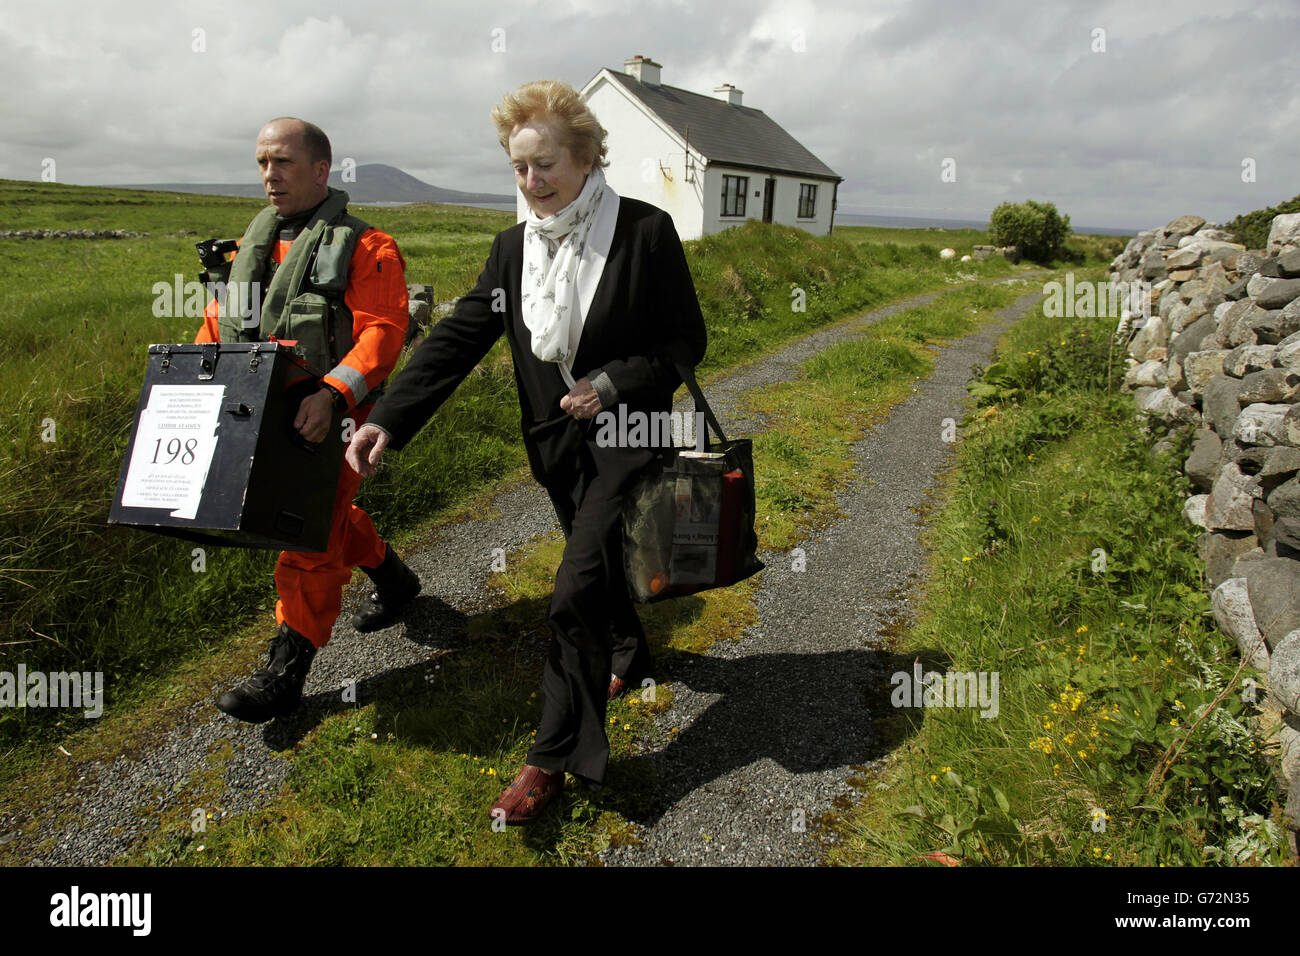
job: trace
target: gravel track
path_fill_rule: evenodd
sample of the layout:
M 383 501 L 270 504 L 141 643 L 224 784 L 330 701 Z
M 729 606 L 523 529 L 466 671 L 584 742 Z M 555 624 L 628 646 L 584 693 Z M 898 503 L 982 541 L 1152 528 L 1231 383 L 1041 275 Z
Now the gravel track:
M 988 360 L 998 336 L 1042 297 L 1035 291 L 1022 296 L 979 331 L 949 345 L 937 354 L 933 371 L 889 417 L 854 446 L 855 480 L 836 497 L 844 516 L 801 543 L 806 570 L 794 571 L 791 553 L 761 553 L 767 568 L 755 599 L 759 621 L 733 642 L 718 642 L 704 655 L 692 655 L 667 676 L 673 691 L 672 706 L 657 718 L 660 739 L 672 741 L 646 754 L 658 777 L 658 809 L 643 825 L 639 844 L 604 851 L 604 864 L 816 865 L 834 836 L 814 824 L 854 791 L 848 781 L 888 752 L 877 721 L 889 718 L 888 695 L 877 692 L 892 672 L 911 669 L 911 659 L 891 653 L 880 635 L 886 624 L 910 616 L 906 591 L 923 570 L 917 513 L 954 448 L 942 440 L 943 420 L 963 418 L 972 366 Z
M 882 756 L 861 691 L 872 672 L 896 670 L 897 661 L 873 643 L 880 626 L 907 606 L 898 596 L 921 566 L 914 509 L 952 449 L 938 439 L 943 417 L 961 418 L 971 364 L 987 358 L 998 333 L 1031 306 L 1037 294 L 1024 296 L 995 323 L 939 352 L 934 372 L 888 420 L 854 448 L 860 480 L 839 499 L 847 517 L 805 541 L 807 572 L 791 573 L 788 554 L 763 554 L 768 566 L 756 599 L 760 622 L 734 642 L 721 642 L 705 655 L 685 655 L 669 674 L 674 693 L 673 706 L 657 719 L 660 729 L 680 728 L 671 747 L 649 742 L 644 755 L 660 774 L 655 811 L 644 820 L 641 845 L 604 851 L 605 863 L 816 864 L 824 849 L 812 822 L 847 790 L 852 768 Z M 235 674 L 183 709 L 172 725 L 113 760 L 78 766 L 78 783 L 53 800 L 57 811 L 38 826 L 18 810 L 0 813 L 0 845 L 17 841 L 34 865 L 102 865 L 119 857 L 158 826 L 160 813 L 192 810 L 200 784 L 190 779 L 212 766 L 209 754 L 228 747 L 222 796 L 210 809 L 219 819 L 271 804 L 292 765 L 277 752 L 291 748 L 329 713 L 350 709 L 339 688 L 355 680 L 357 706 L 383 696 L 385 686 L 411 672 L 424 673 L 440 649 L 456 645 L 465 618 L 499 600 L 487 586 L 492 547 L 511 551 L 559 529 L 543 489 L 530 481 L 499 493 L 490 504 L 492 515 L 445 526 L 425 550 L 405 556 L 425 587 L 403 622 L 378 634 L 358 635 L 347 622 L 362 590 L 351 590 L 329 646 L 317 656 L 307 681 L 303 706 L 290 718 L 255 727 L 216 712 L 213 697 L 244 675 Z M 802 360 L 900 311 L 927 304 L 947 289 L 900 301 L 807 337 L 707 385 L 710 401 L 730 433 L 751 434 L 762 427 L 736 411 L 745 392 L 794 377 Z M 805 812 L 808 832 L 792 832 L 794 811 Z

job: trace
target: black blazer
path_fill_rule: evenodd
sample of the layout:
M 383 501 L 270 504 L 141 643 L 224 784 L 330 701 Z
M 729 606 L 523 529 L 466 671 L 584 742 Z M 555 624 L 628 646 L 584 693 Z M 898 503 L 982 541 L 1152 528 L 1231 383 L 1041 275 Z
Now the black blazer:
M 558 407 L 568 389 L 556 364 L 536 359 L 520 309 L 524 223 L 498 233 L 476 286 L 429 333 L 367 419 L 390 433 L 394 450 L 404 447 L 484 356 L 504 331 L 514 359 L 524 441 L 534 476 L 548 488 L 567 485 L 593 421 L 577 421 Z M 670 411 L 672 395 L 682 381 L 672 365 L 673 358 L 693 368 L 704 357 L 706 330 L 681 244 L 669 215 L 655 206 L 622 196 L 609 255 L 585 322 L 572 370 L 575 379 L 603 369 L 629 411 Z

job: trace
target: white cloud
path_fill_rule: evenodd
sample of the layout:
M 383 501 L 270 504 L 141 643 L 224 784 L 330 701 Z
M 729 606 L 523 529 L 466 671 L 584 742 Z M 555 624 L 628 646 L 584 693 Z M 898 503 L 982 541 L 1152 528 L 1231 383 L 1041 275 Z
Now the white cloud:
M 1300 94 L 1289 79 L 1300 19 L 1291 1 L 1183 0 L 1177 6 L 1132 4 L 1129 0 L 1044 4 L 798 0 L 724 4 L 661 0 L 554 0 L 363 4 L 334 2 L 226 0 L 217 8 L 149 0 L 86 5 L 56 1 L 7 9 L 0 30 L 0 82 L 11 92 L 0 105 L 0 177 L 38 178 L 43 157 L 56 157 L 62 181 L 88 182 L 255 180 L 251 142 L 264 120 L 283 113 L 311 118 L 330 133 L 337 156 L 397 165 L 429 181 L 452 188 L 509 192 L 513 185 L 487 115 L 502 93 L 527 80 L 555 76 L 577 85 L 638 52 L 664 64 L 664 83 L 703 92 L 729 81 L 841 175 L 840 206 L 982 218 L 1002 199 L 1048 199 L 1081 224 L 1150 226 L 1189 211 L 1217 220 L 1300 193 L 1289 148 L 1300 119 Z M 939 162 L 949 156 L 958 162 L 957 183 L 940 183 Z M 1258 160 L 1259 182 L 1240 183 L 1241 157 Z M 1092 30 L 1106 29 L 1106 53 L 1091 53 Z M 192 51 L 195 29 L 205 30 L 206 52 Z

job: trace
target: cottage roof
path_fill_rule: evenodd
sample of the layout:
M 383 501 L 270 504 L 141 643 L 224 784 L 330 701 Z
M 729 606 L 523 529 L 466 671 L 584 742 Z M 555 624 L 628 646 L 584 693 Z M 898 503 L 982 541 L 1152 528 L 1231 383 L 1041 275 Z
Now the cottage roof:
M 607 75 L 660 118 L 710 162 L 838 181 L 844 180 L 762 111 L 667 85 L 649 85 L 614 69 L 606 69 Z

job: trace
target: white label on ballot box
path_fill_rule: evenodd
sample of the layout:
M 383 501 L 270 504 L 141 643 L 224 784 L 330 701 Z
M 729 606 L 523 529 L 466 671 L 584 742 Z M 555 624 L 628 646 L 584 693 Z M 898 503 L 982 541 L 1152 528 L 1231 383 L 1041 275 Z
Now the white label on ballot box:
M 167 509 L 173 517 L 192 519 L 196 516 L 217 439 L 216 434 L 225 385 L 157 385 L 151 386 L 147 407 L 140 414 L 133 451 L 122 495 L 122 506 Z

